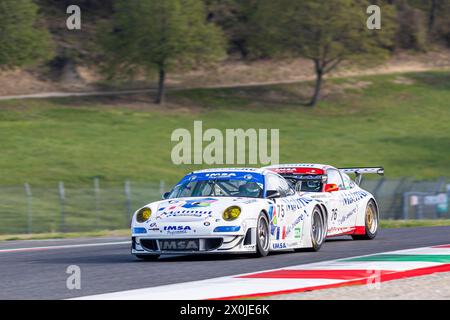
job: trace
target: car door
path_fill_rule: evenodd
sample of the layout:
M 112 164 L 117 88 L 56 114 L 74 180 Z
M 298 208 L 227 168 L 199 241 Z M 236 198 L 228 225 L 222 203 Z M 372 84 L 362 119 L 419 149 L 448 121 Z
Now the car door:
M 267 178 L 267 190 L 276 190 L 280 193 L 280 197 L 273 199 L 273 206 L 271 212 L 271 223 L 272 247 L 274 249 L 285 249 L 295 244 L 291 241 L 293 241 L 300 232 L 295 232 L 295 227 L 301 227 L 297 225 L 300 223 L 295 223 L 299 216 L 299 213 L 295 204 L 299 196 L 283 177 L 273 174 L 269 174 Z
M 350 225 L 346 223 L 345 215 L 345 211 L 343 205 L 343 200 L 345 189 L 344 183 L 342 177 L 340 173 L 337 169 L 329 169 L 326 171 L 327 175 L 327 184 L 335 184 L 340 190 L 328 192 L 328 231 L 328 235 L 334 235 L 342 233 L 348 231 L 347 229 Z

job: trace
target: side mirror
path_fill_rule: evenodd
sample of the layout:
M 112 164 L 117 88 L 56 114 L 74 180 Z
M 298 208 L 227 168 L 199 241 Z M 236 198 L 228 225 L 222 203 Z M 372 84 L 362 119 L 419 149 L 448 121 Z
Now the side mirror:
M 165 192 L 162 197 L 163 200 L 168 199 L 171 193 L 172 192 Z
M 281 195 L 279 191 L 275 190 L 268 190 L 266 193 L 266 198 L 270 199 L 279 198 L 281 197 Z
M 335 184 L 325 184 L 324 188 L 324 192 L 332 192 L 339 191 L 339 187 Z

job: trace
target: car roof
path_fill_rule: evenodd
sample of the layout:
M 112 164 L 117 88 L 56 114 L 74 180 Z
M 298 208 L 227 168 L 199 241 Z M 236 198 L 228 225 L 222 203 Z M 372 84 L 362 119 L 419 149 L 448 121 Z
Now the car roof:
M 279 173 L 293 173 L 314 174 L 323 174 L 329 169 L 336 169 L 335 167 L 328 165 L 323 164 L 305 163 L 298 163 L 296 164 L 281 164 L 265 167 L 262 169 L 272 170 Z M 299 170 L 293 170 L 295 169 L 301 169 Z

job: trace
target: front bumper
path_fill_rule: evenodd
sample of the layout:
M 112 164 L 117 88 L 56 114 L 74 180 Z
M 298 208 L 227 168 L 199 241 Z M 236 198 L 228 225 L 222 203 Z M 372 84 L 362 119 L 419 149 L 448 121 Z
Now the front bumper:
M 207 254 L 242 253 L 251 253 L 256 251 L 256 229 L 250 228 L 242 235 L 218 235 L 204 236 L 166 237 L 150 237 L 147 235 L 136 235 L 132 237 L 132 244 L 131 253 L 135 255 L 152 255 Z

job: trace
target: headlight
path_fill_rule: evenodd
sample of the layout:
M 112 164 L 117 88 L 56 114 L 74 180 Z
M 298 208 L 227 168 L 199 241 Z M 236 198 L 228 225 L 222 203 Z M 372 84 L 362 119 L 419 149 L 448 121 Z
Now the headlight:
M 151 216 L 151 209 L 147 208 L 143 208 L 137 213 L 136 218 L 137 222 L 142 223 L 146 222 Z
M 223 212 L 223 219 L 227 221 L 231 221 L 236 219 L 240 216 L 241 212 L 241 211 L 240 207 L 236 206 L 232 206 L 228 208 Z

